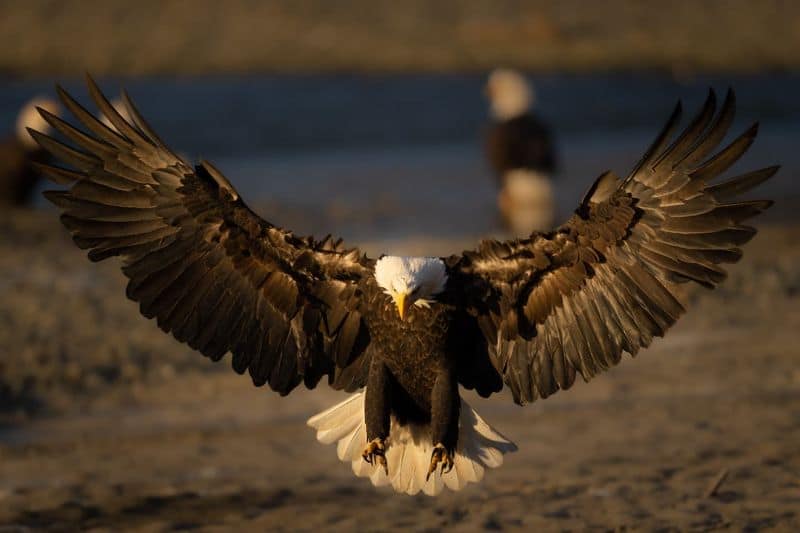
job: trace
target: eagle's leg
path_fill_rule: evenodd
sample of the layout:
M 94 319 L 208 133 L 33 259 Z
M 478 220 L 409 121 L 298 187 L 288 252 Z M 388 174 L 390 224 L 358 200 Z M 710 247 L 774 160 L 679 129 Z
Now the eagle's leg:
M 431 432 L 432 442 L 435 444 L 431 459 L 428 476 L 436 470 L 437 466 L 441 463 L 441 473 L 450 472 L 454 465 L 454 459 L 458 436 L 458 426 L 460 407 L 460 398 L 458 392 L 458 382 L 455 373 L 452 369 L 445 369 L 438 374 L 432 391 L 431 402 Z
M 366 389 L 365 406 L 365 418 L 367 434 L 367 444 L 362 453 L 364 460 L 371 464 L 381 464 L 388 475 L 388 466 L 385 456 L 386 446 L 385 442 L 390 432 L 390 406 L 391 380 L 389 372 L 384 363 L 376 357 L 371 361 Z

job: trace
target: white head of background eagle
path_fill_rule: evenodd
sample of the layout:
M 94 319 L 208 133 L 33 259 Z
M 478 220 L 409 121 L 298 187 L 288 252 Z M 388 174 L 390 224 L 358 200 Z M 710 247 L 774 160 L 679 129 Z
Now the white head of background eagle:
M 41 108 L 57 116 L 60 114 L 61 109 L 59 104 L 55 101 L 51 99 L 37 97 L 27 102 L 21 109 L 18 114 L 16 124 L 16 133 L 17 137 L 26 150 L 32 151 L 40 149 L 39 145 L 31 136 L 28 131 L 29 128 L 45 133 L 49 133 L 51 129 L 50 125 L 41 116 L 37 108 Z
M 447 280 L 447 275 L 444 263 L 441 259 L 433 257 L 412 257 L 384 256 L 377 261 L 375 267 L 375 278 L 379 286 L 393 299 L 401 319 L 405 318 L 408 309 L 412 304 L 421 307 L 429 307 L 435 296 L 444 290 Z
M 531 85 L 522 74 L 514 70 L 505 68 L 498 68 L 490 73 L 486 87 L 486 92 L 490 102 L 492 115 L 496 119 L 502 121 L 510 120 L 526 113 L 533 107 L 535 96 Z

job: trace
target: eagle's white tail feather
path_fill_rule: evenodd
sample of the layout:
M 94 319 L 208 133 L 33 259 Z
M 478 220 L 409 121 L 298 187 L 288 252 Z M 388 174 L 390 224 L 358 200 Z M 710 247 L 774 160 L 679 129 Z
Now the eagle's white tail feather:
M 368 464 L 362 458 L 361 454 L 366 443 L 366 427 L 364 419 L 364 391 L 308 419 L 308 425 L 316 429 L 318 440 L 326 445 L 337 441 L 337 454 L 340 460 L 351 463 L 353 472 L 359 477 L 368 477 L 375 486 L 391 485 L 395 491 L 414 495 L 421 491 L 429 495 L 435 495 L 441 492 L 445 486 L 454 491 L 460 490 L 470 482 L 479 482 L 483 477 L 485 468 L 498 468 L 502 463 L 504 454 L 516 450 L 516 446 L 489 425 L 462 398 L 459 425 L 459 436 L 453 470 L 443 475 L 437 473 L 426 479 L 428 468 L 433 450 L 429 426 L 411 425 L 400 426 L 393 418 L 387 445 L 386 456 L 389 472 L 388 477 L 381 466 Z
M 317 415 L 309 420 L 310 425 L 314 421 L 314 427 L 317 428 L 317 437 L 319 441 L 325 444 L 330 444 L 339 440 L 350 433 L 358 424 L 363 416 L 363 402 L 359 402 L 355 396 L 352 396 L 343 402 Z M 339 446 L 341 450 L 341 441 Z M 341 458 L 341 452 L 339 452 Z

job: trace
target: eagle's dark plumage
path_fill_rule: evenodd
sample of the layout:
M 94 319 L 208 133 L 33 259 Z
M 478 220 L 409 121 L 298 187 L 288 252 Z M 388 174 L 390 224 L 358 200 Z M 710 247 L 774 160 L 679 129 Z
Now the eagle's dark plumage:
M 521 169 L 529 170 L 551 176 L 556 170 L 556 156 L 552 132 L 549 127 L 541 118 L 529 111 L 521 115 L 505 120 L 496 120 L 492 123 L 487 132 L 485 145 L 486 155 L 500 186 L 503 185 L 505 175 L 510 171 Z
M 730 92 L 716 117 L 714 93 L 686 130 L 671 141 L 680 113 L 679 107 L 645 156 L 625 180 L 607 172 L 594 183 L 571 219 L 555 231 L 509 242 L 485 241 L 477 250 L 444 259 L 395 259 L 387 281 L 376 280 L 376 262 L 336 240 L 299 237 L 260 218 L 246 206 L 230 182 L 208 162 L 192 167 L 173 153 L 147 125 L 126 96 L 132 123 L 123 119 L 89 79 L 91 96 L 114 127 L 105 126 L 61 89 L 58 95 L 84 128 L 78 129 L 44 110 L 43 117 L 70 141 L 69 145 L 32 131 L 39 144 L 72 168 L 44 166 L 42 170 L 69 190 L 45 193 L 63 211 L 62 221 L 93 262 L 120 255 L 128 282 L 127 295 L 160 327 L 215 361 L 230 351 L 234 370 L 251 374 L 253 382 L 286 395 L 300 383 L 312 388 L 324 377 L 334 389 L 366 391 L 311 419 L 322 442 L 339 442 L 338 456 L 376 484 L 392 484 L 397 491 L 438 493 L 444 485 L 456 489 L 481 478 L 484 467 L 496 467 L 514 446 L 485 423 L 458 395 L 458 384 L 487 396 L 507 385 L 518 403 L 530 402 L 571 386 L 578 374 L 587 380 L 663 335 L 685 310 L 677 296 L 676 285 L 690 280 L 712 288 L 726 277 L 720 264 L 735 262 L 756 230 L 741 223 L 767 208 L 770 202 L 738 200 L 738 196 L 772 176 L 778 167 L 765 168 L 719 183 L 712 182 L 742 155 L 757 134 L 754 126 L 714 155 L 733 118 L 734 98 Z M 420 295 L 420 278 L 440 274 L 441 286 Z M 454 471 L 427 477 L 438 464 Z

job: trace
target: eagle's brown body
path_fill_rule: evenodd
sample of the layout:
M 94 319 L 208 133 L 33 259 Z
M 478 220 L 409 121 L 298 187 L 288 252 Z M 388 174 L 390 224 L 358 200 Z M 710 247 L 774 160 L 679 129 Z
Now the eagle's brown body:
M 531 170 L 550 175 L 556 171 L 556 156 L 554 143 L 550 129 L 542 120 L 530 111 L 519 116 L 507 120 L 495 122 L 489 129 L 485 141 L 485 151 L 490 164 L 500 185 L 503 185 L 503 178 L 508 171 L 519 169 Z
M 397 320 L 397 310 L 392 304 L 379 296 L 380 302 L 366 321 L 371 333 L 372 360 L 367 383 L 366 416 L 368 439 L 389 438 L 390 412 L 402 422 L 431 423 L 434 441 L 442 443 L 450 449 L 455 449 L 459 406 L 457 337 L 459 333 L 455 321 L 455 308 L 445 304 L 411 309 L 406 321 Z

